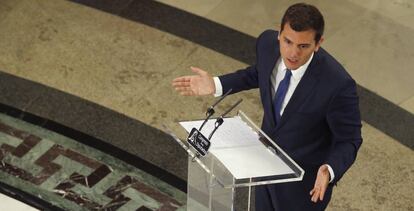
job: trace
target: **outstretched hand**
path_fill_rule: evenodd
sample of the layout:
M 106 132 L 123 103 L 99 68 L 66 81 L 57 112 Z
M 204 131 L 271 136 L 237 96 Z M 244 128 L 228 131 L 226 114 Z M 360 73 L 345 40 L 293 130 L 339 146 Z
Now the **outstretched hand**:
M 172 85 L 175 89 L 177 91 L 182 95 L 184 96 L 205 95 L 210 95 L 215 93 L 215 86 L 213 78 L 205 71 L 199 68 L 195 67 L 190 67 L 193 72 L 197 74 L 196 75 L 186 76 L 184 76 L 176 78 L 172 81 Z
M 319 168 L 314 186 L 314 188 L 310 191 L 311 199 L 314 203 L 318 202 L 318 200 L 322 201 L 324 197 L 325 193 L 329 183 L 330 178 L 330 174 L 327 165 L 323 165 Z

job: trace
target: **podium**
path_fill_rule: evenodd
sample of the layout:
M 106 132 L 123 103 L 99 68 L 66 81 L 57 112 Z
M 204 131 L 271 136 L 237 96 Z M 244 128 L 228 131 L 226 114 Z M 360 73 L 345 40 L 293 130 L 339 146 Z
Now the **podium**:
M 174 139 L 188 154 L 187 210 L 192 211 L 202 211 L 207 210 L 222 211 L 237 210 L 250 210 L 254 205 L 252 202 L 252 187 L 260 185 L 301 181 L 305 171 L 298 165 L 272 140 L 259 128 L 240 110 L 237 115 L 229 118 L 224 118 L 224 122 L 211 139 L 211 146 L 207 155 L 200 157 L 194 149 L 175 135 L 176 134 L 166 127 L 167 131 Z M 202 124 L 203 120 L 198 120 L 194 121 L 183 121 L 179 123 L 189 134 L 192 128 L 197 128 Z M 211 132 L 214 126 L 215 119 L 210 119 L 205 125 L 201 132 L 205 134 Z M 245 193 L 243 196 L 237 194 L 243 189 Z

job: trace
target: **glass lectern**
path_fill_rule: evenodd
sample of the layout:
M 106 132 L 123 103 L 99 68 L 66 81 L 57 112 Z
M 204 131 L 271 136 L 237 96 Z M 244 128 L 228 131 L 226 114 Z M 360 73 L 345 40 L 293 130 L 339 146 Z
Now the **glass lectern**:
M 279 183 L 301 181 L 303 177 L 304 173 L 303 169 L 299 166 L 259 128 L 240 110 L 235 117 L 224 118 L 224 122 L 211 139 L 211 146 L 207 155 L 200 157 L 193 148 L 188 146 L 187 142 L 181 140 L 170 130 L 166 128 L 175 141 L 183 147 L 188 154 L 188 170 L 187 203 L 187 210 L 192 211 L 212 210 L 217 211 L 224 211 L 235 210 L 235 204 L 243 204 L 244 209 L 250 210 L 252 206 L 251 199 L 252 186 Z M 183 121 L 179 124 L 189 133 L 193 127 L 197 128 L 202 124 L 203 120 L 198 120 L 194 121 Z M 207 134 L 213 130 L 215 119 L 210 119 L 203 128 L 202 133 Z M 237 200 L 236 192 L 243 187 L 248 190 L 246 198 Z

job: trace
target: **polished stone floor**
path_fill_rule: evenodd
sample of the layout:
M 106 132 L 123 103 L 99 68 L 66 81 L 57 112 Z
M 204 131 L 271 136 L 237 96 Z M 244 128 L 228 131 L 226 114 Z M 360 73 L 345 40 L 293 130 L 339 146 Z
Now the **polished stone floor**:
M 0 181 L 49 202 L 53 205 L 66 210 L 142 210 L 146 209 L 165 210 L 175 210 L 180 208 L 184 210 L 186 197 L 184 193 L 159 179 L 104 153 L 63 136 L 14 118 L 0 114 L 0 134 L 1 152 Z
M 0 0 L 0 106 L 2 123 L 41 138 L 39 153 L 56 144 L 63 147 L 65 153 L 72 150 L 90 159 L 105 158 L 84 167 L 64 154 L 53 161 L 58 165 L 64 163 L 74 167 L 56 171 L 58 175 L 91 175 L 98 165 L 111 166 L 111 171 L 124 172 L 128 166 L 133 177 L 142 174 L 152 179 L 139 181 L 146 184 L 150 181 L 158 181 L 150 188 L 169 194 L 157 185 L 164 185 L 175 191 L 170 197 L 181 204 L 185 185 L 187 160 L 184 153 L 163 131 L 162 125 L 166 124 L 176 131 L 181 131 L 175 121 L 186 119 L 201 119 L 206 108 L 214 101 L 213 97 L 180 98 L 172 89 L 170 83 L 173 78 L 190 73 L 189 66 L 198 66 L 216 75 L 242 68 L 254 62 L 255 37 L 267 28 L 277 29 L 284 10 L 295 1 L 287 0 L 282 1 L 266 0 L 253 1 L 243 0 L 208 0 L 195 3 L 183 0 L 116 0 Z M 329 1 L 307 0 L 318 7 L 326 18 L 326 39 L 322 46 L 338 59 L 357 82 L 363 121 L 363 142 L 356 162 L 336 187 L 328 210 L 414 210 L 412 199 L 414 184 L 414 80 L 414 43 L 411 38 L 414 33 L 414 2 L 407 0 Z M 33 182 L 15 182 L 21 178 L 6 177 L 3 171 L 0 181 L 32 194 L 37 190 L 49 192 L 50 197 L 63 202 L 55 206 L 70 210 L 76 197 L 72 195 L 87 192 L 84 184 L 75 178 L 65 188 L 72 191 L 66 198 L 50 192 L 60 180 L 57 176 L 44 186 L 34 187 Z M 218 109 L 226 108 L 237 98 L 245 99 L 239 108 L 259 124 L 262 114 L 258 91 L 253 90 L 229 97 Z M 7 151 L 17 147 L 20 142 L 3 132 L 1 142 Z M 24 169 L 32 162 L 22 161 L 12 153 L 6 153 L 5 161 L 10 161 L 18 168 Z M 127 193 L 122 193 L 133 201 L 140 197 L 150 200 L 155 198 L 130 187 Z M 102 194 L 83 207 L 108 204 L 111 198 Z M 26 172 L 27 178 L 34 182 L 41 165 Z M 114 181 L 121 181 L 123 173 L 119 173 Z M 105 183 L 105 189 L 117 185 Z M 96 192 L 104 193 L 103 187 Z

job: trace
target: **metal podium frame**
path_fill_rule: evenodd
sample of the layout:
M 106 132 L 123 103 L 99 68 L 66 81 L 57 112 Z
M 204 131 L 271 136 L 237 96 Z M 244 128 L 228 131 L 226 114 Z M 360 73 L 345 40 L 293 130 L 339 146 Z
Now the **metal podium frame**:
M 270 152 L 271 156 L 275 156 L 274 158 L 280 160 L 286 168 L 289 168 L 289 173 L 266 175 L 254 175 L 254 177 L 242 178 L 236 177 L 232 171 L 231 172 L 221 159 L 216 156 L 214 152 L 209 152 L 205 157 L 199 157 L 194 149 L 188 146 L 187 142 L 180 139 L 169 129 L 165 127 L 167 131 L 174 139 L 188 154 L 187 208 L 190 211 L 194 210 L 198 211 L 209 210 L 235 210 L 236 199 L 235 195 L 238 189 L 245 187 L 248 189 L 247 198 L 242 201 L 237 201 L 237 203 L 248 203 L 243 206 L 249 211 L 251 207 L 251 196 L 252 186 L 290 182 L 301 181 L 305 171 L 293 160 L 271 139 L 258 127 L 240 110 L 237 115 L 231 118 L 239 118 L 248 125 L 257 136 L 257 143 L 262 143 L 255 147 L 260 147 L 263 151 L 263 147 Z M 229 154 L 243 148 L 227 148 Z M 247 156 L 245 159 L 249 159 Z

